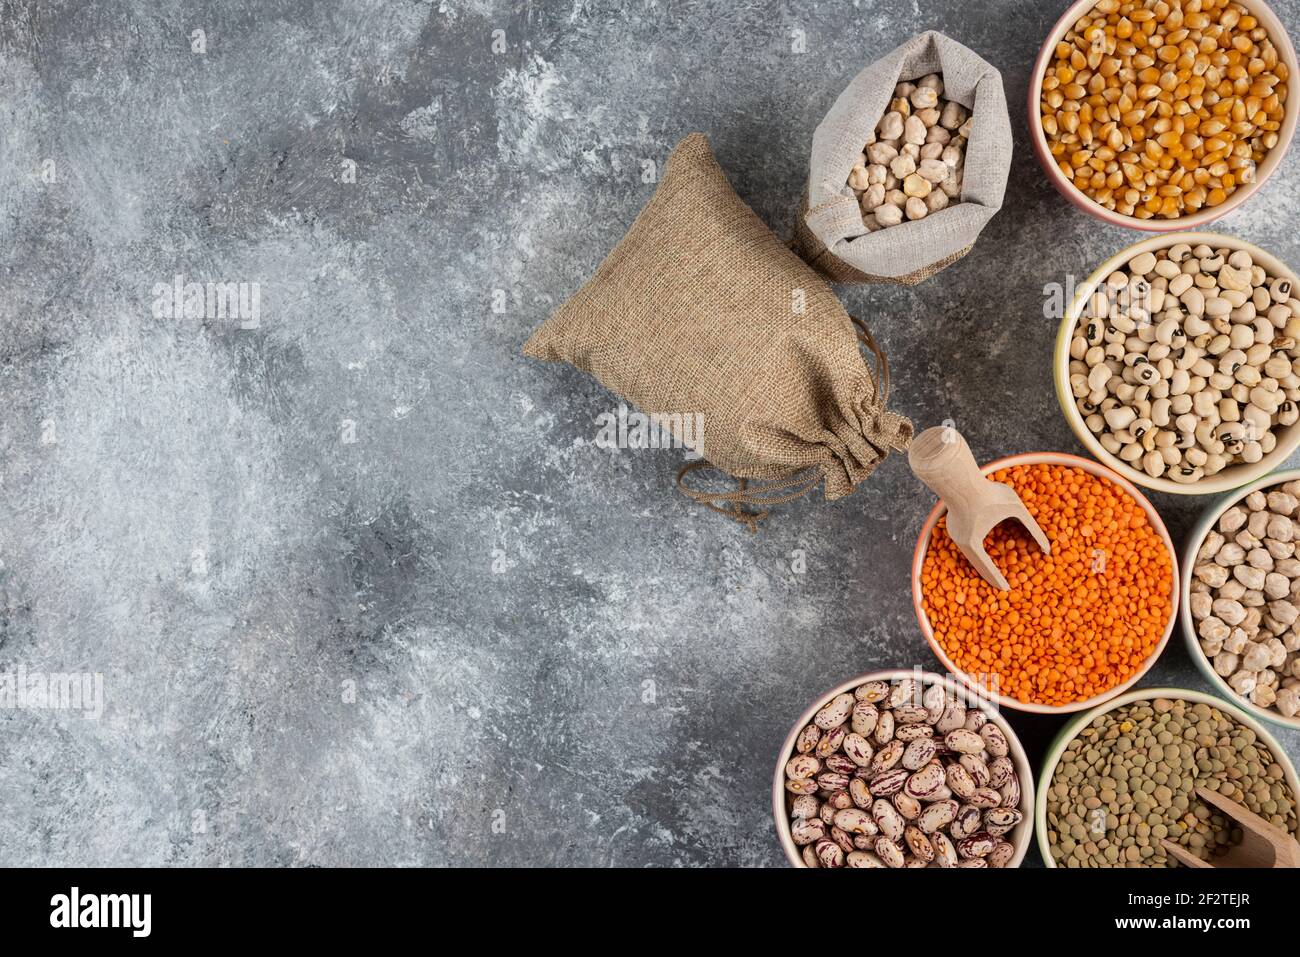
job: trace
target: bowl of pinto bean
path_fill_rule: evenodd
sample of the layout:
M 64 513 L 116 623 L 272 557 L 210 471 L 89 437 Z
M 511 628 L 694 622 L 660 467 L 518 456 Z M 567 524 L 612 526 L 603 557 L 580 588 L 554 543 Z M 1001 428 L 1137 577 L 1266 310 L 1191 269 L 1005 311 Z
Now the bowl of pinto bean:
M 1012 728 L 990 699 L 978 696 L 951 678 L 916 668 L 877 671 L 849 679 L 817 698 L 794 723 L 779 753 L 772 784 L 773 813 L 779 840 L 790 866 L 820 868 L 1003 868 L 1020 866 L 1031 840 L 1034 779 L 1026 753 Z

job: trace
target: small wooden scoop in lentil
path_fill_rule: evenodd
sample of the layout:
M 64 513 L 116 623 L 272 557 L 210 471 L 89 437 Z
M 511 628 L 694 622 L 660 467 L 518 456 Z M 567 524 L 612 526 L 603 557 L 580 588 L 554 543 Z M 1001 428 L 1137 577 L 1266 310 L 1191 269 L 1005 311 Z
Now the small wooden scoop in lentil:
M 1289 72 L 1264 28 L 1242 4 L 1223 0 L 1160 0 L 1156 3 L 1101 0 L 1058 43 L 1043 79 L 1040 107 L 1043 130 L 1051 153 L 1064 177 L 1103 207 L 1136 219 L 1174 218 L 1223 203 L 1240 185 L 1253 182 L 1256 167 L 1278 143 L 1288 92 Z
M 965 440 L 954 428 L 942 426 L 927 429 L 914 439 L 909 450 L 909 464 L 915 474 L 938 495 L 946 507 L 945 522 L 950 538 L 962 554 L 985 581 L 1002 591 L 1008 590 L 1009 586 L 1003 574 L 984 549 L 983 542 L 993 528 L 1005 521 L 1019 522 L 1043 551 L 1050 553 L 1050 542 L 1010 486 L 989 480 L 982 474 Z

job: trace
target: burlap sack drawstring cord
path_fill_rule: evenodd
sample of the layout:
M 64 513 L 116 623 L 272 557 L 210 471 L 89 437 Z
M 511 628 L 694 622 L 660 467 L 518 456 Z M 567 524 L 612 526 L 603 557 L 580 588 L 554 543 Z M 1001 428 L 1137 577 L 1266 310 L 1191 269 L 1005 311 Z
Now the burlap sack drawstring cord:
M 707 492 L 687 487 L 683 479 L 688 473 L 703 468 L 714 468 L 706 461 L 689 462 L 678 470 L 676 480 L 678 489 L 693 500 L 748 527 L 752 534 L 757 532 L 758 523 L 770 517 L 770 507 L 784 504 L 802 497 L 812 491 L 822 479 L 821 469 L 808 469 L 784 481 L 769 483 L 750 489 L 746 478 L 737 478 L 737 489 L 730 492 Z M 744 506 L 754 506 L 758 511 L 747 511 Z
M 736 490 L 728 492 L 710 492 L 689 488 L 684 481 L 686 475 L 699 469 L 714 467 L 705 461 L 689 462 L 678 470 L 676 481 L 678 489 L 693 500 L 731 519 L 747 526 L 752 534 L 757 532 L 758 523 L 770 517 L 772 507 L 790 502 L 809 494 L 820 482 L 823 476 L 820 468 L 807 469 L 787 479 L 767 483 L 750 489 L 748 479 L 738 477 Z M 874 395 L 864 401 L 862 411 L 870 423 L 870 438 L 881 438 L 887 447 L 904 449 L 910 440 L 910 423 L 900 416 L 886 411 L 890 385 L 889 361 L 861 319 L 849 316 L 855 327 L 859 343 L 866 346 L 874 356 L 879 382 Z

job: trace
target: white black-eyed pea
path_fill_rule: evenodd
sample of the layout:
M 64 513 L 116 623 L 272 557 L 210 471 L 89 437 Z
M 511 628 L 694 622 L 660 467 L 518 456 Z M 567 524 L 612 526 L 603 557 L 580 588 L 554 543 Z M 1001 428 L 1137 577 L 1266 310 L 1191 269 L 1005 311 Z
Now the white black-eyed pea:
M 1071 390 L 1089 429 L 1097 432 L 1106 451 L 1140 465 L 1149 475 L 1166 466 L 1177 481 L 1193 481 L 1239 462 L 1256 461 L 1277 445 L 1273 429 L 1296 423 L 1300 391 L 1295 338 L 1276 334 L 1292 322 L 1300 335 L 1300 302 L 1291 298 L 1292 287 L 1287 277 L 1270 277 L 1245 254 L 1200 244 L 1193 250 L 1181 244 L 1170 249 L 1143 254 L 1109 276 L 1088 302 L 1087 319 L 1077 326 L 1070 356 L 1085 368 L 1071 371 Z M 1213 434 L 1214 425 L 1243 421 L 1255 430 L 1251 438 L 1221 443 Z M 1132 408 L 1135 418 L 1150 419 L 1155 429 L 1138 429 L 1134 436 L 1115 404 Z M 1163 445 L 1159 433 L 1175 417 L 1180 420 Z M 1138 404 L 1151 399 L 1164 400 L 1158 408 Z

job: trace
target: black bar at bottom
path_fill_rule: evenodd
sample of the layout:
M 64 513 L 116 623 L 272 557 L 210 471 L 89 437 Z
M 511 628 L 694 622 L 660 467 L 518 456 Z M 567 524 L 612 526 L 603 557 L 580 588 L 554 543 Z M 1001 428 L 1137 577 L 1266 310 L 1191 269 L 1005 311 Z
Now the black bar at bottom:
M 521 933 L 543 943 L 575 934 L 577 923 L 602 936 L 621 923 L 631 937 L 654 941 L 655 932 L 680 933 L 685 918 L 693 949 L 714 937 L 724 943 L 752 933 L 766 935 L 818 911 L 812 902 L 836 902 L 835 911 L 881 917 L 872 923 L 874 947 L 896 935 L 901 942 L 921 927 L 1000 925 L 1007 931 L 1061 933 L 1083 942 L 1109 937 L 1197 934 L 1228 943 L 1244 932 L 1287 933 L 1295 921 L 1296 871 L 1108 870 L 915 871 L 839 876 L 803 871 L 565 871 L 331 870 L 52 869 L 0 871 L 0 907 L 7 945 L 76 935 L 81 943 L 269 943 L 371 944 L 391 934 L 425 935 L 458 923 L 466 934 L 476 926 L 503 941 Z

